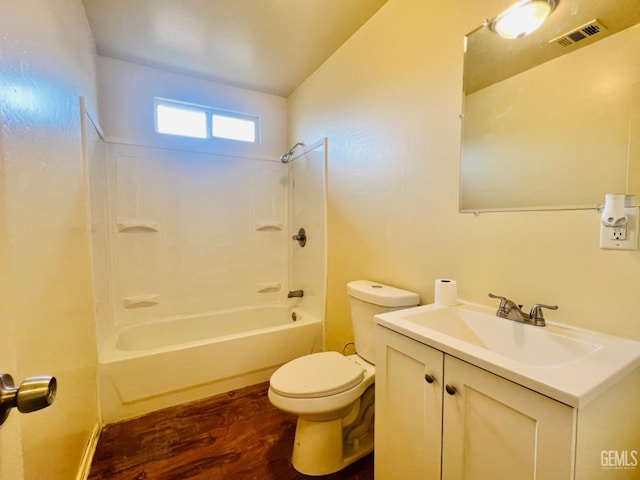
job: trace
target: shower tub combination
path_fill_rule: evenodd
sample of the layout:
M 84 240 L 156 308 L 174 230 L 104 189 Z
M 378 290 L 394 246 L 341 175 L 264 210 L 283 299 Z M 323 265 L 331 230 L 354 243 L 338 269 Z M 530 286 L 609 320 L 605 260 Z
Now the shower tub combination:
M 206 315 L 173 317 L 125 327 L 111 335 L 101 352 L 100 371 L 103 422 L 111 423 L 159 409 L 191 401 L 268 380 L 271 374 L 281 365 L 295 358 L 321 350 L 322 341 L 321 320 L 303 310 L 283 304 L 252 307 L 245 307 L 214 312 Z

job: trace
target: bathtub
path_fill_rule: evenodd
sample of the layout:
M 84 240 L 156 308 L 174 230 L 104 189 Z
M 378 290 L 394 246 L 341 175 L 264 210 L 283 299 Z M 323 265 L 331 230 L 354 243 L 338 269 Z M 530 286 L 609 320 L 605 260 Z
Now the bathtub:
M 295 358 L 321 350 L 321 321 L 305 311 L 286 305 L 267 305 L 214 312 L 206 315 L 174 317 L 125 327 L 111 335 L 106 341 L 100 354 L 101 401 L 104 423 L 110 423 L 158 409 L 202 398 L 264 381 L 281 365 Z

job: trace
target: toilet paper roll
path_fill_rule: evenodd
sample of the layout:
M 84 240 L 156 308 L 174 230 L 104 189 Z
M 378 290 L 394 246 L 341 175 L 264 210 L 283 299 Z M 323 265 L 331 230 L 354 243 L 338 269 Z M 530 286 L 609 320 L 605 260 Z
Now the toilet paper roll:
M 437 279 L 435 282 L 435 286 L 434 303 L 441 306 L 454 306 L 458 303 L 457 296 L 457 284 L 455 280 L 447 279 Z

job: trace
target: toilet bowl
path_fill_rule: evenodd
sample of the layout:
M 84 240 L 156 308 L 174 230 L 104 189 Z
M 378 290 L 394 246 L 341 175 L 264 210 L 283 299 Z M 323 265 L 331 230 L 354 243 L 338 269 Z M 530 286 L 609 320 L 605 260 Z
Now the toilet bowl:
M 373 345 L 374 315 L 385 312 L 417 305 L 420 297 L 415 293 L 363 280 L 348 283 L 352 316 L 356 354 L 347 356 L 331 351 L 303 356 L 280 367 L 271 377 L 268 397 L 272 404 L 283 411 L 298 416 L 292 458 L 293 467 L 301 473 L 313 476 L 327 475 L 340 470 L 371 452 L 373 448 L 374 385 L 375 374 Z
M 373 450 L 373 422 L 353 434 L 354 429 L 366 420 L 366 410 L 370 408 L 373 419 L 373 391 L 375 370 L 373 366 L 356 355 L 346 357 L 336 352 L 321 352 L 296 359 L 281 367 L 271 378 L 268 396 L 274 406 L 298 417 L 292 458 L 292 462 L 297 471 L 309 475 L 324 475 L 336 472 Z M 361 399 L 367 388 L 371 389 L 368 406 Z

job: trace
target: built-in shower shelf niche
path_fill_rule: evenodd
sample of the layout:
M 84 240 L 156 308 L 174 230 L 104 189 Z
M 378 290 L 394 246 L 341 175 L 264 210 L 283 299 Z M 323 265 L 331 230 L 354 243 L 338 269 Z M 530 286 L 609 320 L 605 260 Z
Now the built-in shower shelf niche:
M 260 282 L 256 284 L 256 288 L 258 293 L 267 293 L 276 292 L 280 291 L 282 287 L 282 283 L 278 281 L 272 282 Z
M 124 308 L 129 309 L 142 308 L 156 306 L 159 302 L 159 294 L 149 294 L 147 295 L 127 296 L 122 298 Z
M 117 230 L 122 233 L 129 232 L 159 232 L 159 222 L 151 220 L 122 220 L 117 222 Z
M 255 231 L 281 231 L 283 228 L 283 223 L 279 221 L 264 221 L 260 222 L 255 222 Z

